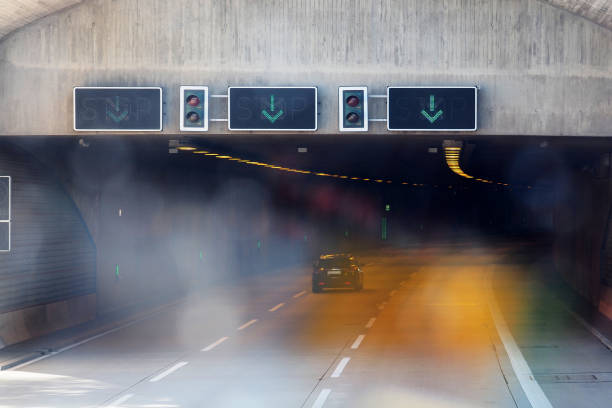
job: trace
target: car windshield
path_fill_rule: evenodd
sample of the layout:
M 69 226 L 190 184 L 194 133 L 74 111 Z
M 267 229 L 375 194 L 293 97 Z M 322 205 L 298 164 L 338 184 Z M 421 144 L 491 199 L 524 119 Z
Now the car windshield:
M 346 268 L 350 266 L 351 265 L 351 261 L 347 258 L 342 257 L 344 258 L 339 258 L 321 259 L 320 262 L 320 267 L 327 268 Z

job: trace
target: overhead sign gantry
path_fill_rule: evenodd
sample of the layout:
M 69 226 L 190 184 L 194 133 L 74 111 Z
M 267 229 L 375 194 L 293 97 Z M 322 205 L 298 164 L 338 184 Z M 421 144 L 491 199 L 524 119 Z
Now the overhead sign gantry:
M 474 86 L 388 86 L 386 95 L 369 95 L 366 86 L 338 87 L 338 127 L 341 132 L 369 132 L 369 122 L 387 122 L 388 131 L 420 132 L 441 131 L 449 132 L 477 130 L 477 104 L 478 88 Z M 226 94 L 209 95 L 207 86 L 180 86 L 180 131 L 208 132 L 208 122 L 228 122 L 228 131 L 250 131 L 315 132 L 318 128 L 318 91 L 316 86 L 273 86 L 257 87 L 249 86 L 229 87 Z M 74 87 L 74 130 L 99 132 L 104 131 L 162 131 L 162 89 L 158 87 Z M 209 98 L 227 98 L 227 118 L 209 118 L 208 106 Z M 383 99 L 387 102 L 386 118 L 369 118 L 368 107 L 370 98 Z

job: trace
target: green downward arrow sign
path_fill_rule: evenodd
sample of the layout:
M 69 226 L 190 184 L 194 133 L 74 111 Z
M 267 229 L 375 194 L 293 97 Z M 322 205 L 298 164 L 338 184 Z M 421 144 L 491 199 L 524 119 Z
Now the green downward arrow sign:
M 107 109 L 107 115 L 116 123 L 118 123 L 127 118 L 129 111 L 125 110 L 121 113 L 120 108 L 119 98 L 117 95 L 115 103 L 110 102 L 110 105 L 114 107 L 115 111 L 115 112 L 112 111 Z
M 274 95 L 270 95 L 270 113 L 266 110 L 262 110 L 262 115 L 272 123 L 273 123 L 283 115 L 283 109 L 279 110 L 276 114 L 274 114 L 275 108 Z
M 430 113 L 424 110 L 421 111 L 421 114 L 432 124 L 443 114 L 443 110 L 439 110 L 434 115 L 435 107 L 435 97 L 434 95 L 430 95 L 430 104 L 429 109 Z

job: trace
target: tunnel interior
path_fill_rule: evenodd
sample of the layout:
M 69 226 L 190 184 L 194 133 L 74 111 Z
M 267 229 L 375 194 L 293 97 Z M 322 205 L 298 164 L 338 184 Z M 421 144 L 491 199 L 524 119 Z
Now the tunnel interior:
M 603 228 L 598 242 L 590 238 L 592 248 L 575 247 L 594 221 L 608 225 L 608 204 L 602 200 L 599 210 L 589 215 L 575 205 L 587 195 L 609 184 L 609 142 L 597 138 L 586 143 L 570 138 L 488 138 L 484 136 L 459 141 L 462 147 L 459 162 L 462 171 L 473 178 L 462 177 L 450 170 L 443 145 L 452 135 L 403 137 L 281 136 L 233 135 L 229 137 L 42 137 L 13 139 L 2 142 L 29 155 L 33 163 L 44 167 L 75 205 L 97 250 L 96 273 L 97 313 L 103 313 L 158 296 L 174 296 L 215 280 L 261 273 L 283 266 L 311 261 L 323 253 L 346 252 L 389 246 L 407 247 L 422 246 L 430 242 L 493 242 L 501 240 L 527 240 L 542 245 L 542 259 L 549 259 L 560 274 L 575 273 L 565 277 L 569 284 L 594 305 L 599 301 L 600 286 L 610 282 L 605 266 L 598 279 L 573 272 L 576 251 L 583 251 L 581 263 L 591 262 L 598 245 L 605 248 L 607 228 Z M 574 222 L 560 216 L 564 211 L 574 213 Z

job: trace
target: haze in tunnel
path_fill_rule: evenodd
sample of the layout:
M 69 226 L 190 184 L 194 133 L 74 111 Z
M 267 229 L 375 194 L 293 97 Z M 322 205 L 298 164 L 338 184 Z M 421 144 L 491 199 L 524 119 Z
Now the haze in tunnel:
M 540 138 L 521 143 L 474 140 L 461 144 L 459 167 L 470 179 L 454 172 L 443 139 L 332 142 L 322 139 L 267 140 L 237 139 L 230 144 L 217 140 L 136 140 L 127 138 L 35 139 L 6 140 L 3 149 L 35 158 L 38 167 L 54 168 L 55 185 L 72 198 L 96 246 L 96 298 L 98 320 L 2 349 L 4 359 L 43 346 L 51 349 L 32 360 L 15 360 L 9 371 L 0 372 L 0 407 L 110 406 L 135 407 L 254 406 L 419 406 L 444 407 L 529 406 L 537 397 L 555 407 L 578 406 L 587 398 L 593 407 L 605 407 L 610 396 L 607 373 L 612 363 L 602 326 L 599 338 L 590 333 L 584 306 L 559 276 L 559 234 L 569 229 L 557 219 L 560 206 L 574 194 L 576 174 L 601 173 L 600 147 L 579 148 L 570 140 L 555 143 Z M 313 294 L 313 272 L 318 271 L 322 254 L 350 254 L 352 264 L 363 273 L 363 290 L 354 290 L 352 278 L 343 271 L 340 287 Z M 326 284 L 334 284 L 329 267 Z M 516 370 L 523 363 L 530 372 Z

